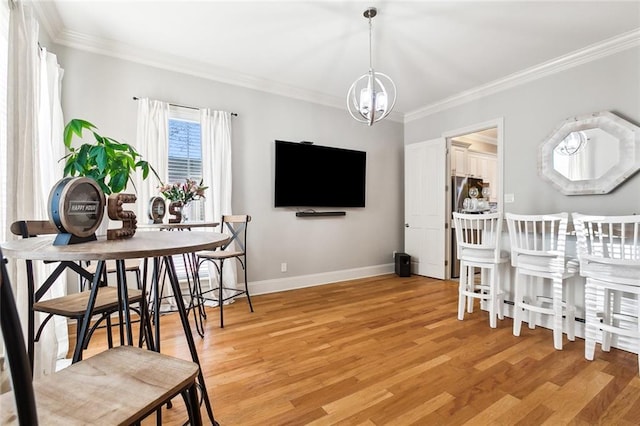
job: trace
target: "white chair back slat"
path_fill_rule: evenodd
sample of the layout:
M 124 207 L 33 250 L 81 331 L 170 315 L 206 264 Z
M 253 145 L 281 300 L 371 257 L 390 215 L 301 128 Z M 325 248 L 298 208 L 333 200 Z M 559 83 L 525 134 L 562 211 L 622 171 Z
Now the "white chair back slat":
M 497 262 L 500 260 L 501 252 L 502 215 L 500 213 L 486 214 L 465 214 L 457 212 L 453 214 L 457 245 L 458 245 L 457 256 L 459 260 L 463 259 L 468 253 L 476 258 L 479 255 L 486 258 L 486 261 Z
M 549 259 L 550 263 L 564 268 L 566 233 L 569 213 L 563 212 L 562 213 L 539 215 L 521 215 L 510 213 L 505 214 L 509 232 L 512 254 L 512 265 L 517 268 L 519 255 L 544 257 Z
M 581 263 L 581 269 L 586 276 L 592 276 L 594 263 L 604 266 L 609 265 L 609 269 L 602 270 L 619 276 L 626 276 L 625 282 L 632 283 L 635 279 L 640 286 L 640 216 L 635 215 L 623 216 L 609 216 L 585 215 L 573 212 L 572 217 L 576 231 L 578 244 L 578 253 Z

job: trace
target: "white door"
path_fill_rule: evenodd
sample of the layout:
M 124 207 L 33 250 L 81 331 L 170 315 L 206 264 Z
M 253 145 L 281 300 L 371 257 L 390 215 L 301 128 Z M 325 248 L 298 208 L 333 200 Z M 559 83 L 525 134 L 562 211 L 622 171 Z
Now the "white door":
M 441 279 L 445 278 L 446 267 L 445 262 L 446 238 L 445 220 L 446 204 L 446 142 L 445 137 L 428 141 L 412 144 L 405 146 L 405 252 L 411 256 L 412 266 L 412 272 L 416 274 Z

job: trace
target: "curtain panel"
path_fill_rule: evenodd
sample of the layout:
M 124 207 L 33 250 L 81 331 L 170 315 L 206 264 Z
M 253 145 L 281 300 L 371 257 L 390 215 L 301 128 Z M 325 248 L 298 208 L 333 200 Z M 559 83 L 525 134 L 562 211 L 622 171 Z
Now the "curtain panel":
M 64 126 L 60 98 L 61 83 L 63 72 L 55 55 L 38 46 L 39 25 L 31 8 L 18 1 L 11 3 L 9 30 L 7 113 L 7 147 L 6 192 L 12 201 L 3 206 L 7 225 L 16 220 L 48 219 L 47 204 L 49 191 L 62 176 L 63 162 L 56 161 L 64 156 L 63 131 Z M 65 318 L 57 318 L 47 326 L 35 348 L 34 378 L 55 371 L 57 359 L 65 357 L 68 350 L 67 324 Z M 23 328 L 26 333 L 28 299 L 30 295 L 26 294 L 26 271 L 23 261 L 12 260 L 9 264 L 10 277 L 16 296 Z M 66 276 L 62 275 L 43 298 L 59 297 L 66 294 Z M 35 284 L 42 283 L 55 266 L 34 262 Z M 43 319 L 36 315 L 36 326 Z M 23 173 L 28 169 L 32 173 Z
M 169 103 L 140 97 L 138 101 L 137 130 L 135 147 L 144 160 L 148 161 L 155 170 L 163 182 L 167 182 L 168 176 L 168 141 Z M 146 180 L 143 180 L 142 173 L 135 173 L 135 185 L 137 189 L 136 215 L 140 224 L 148 221 L 148 204 L 151 197 L 159 195 L 158 190 L 159 183 L 152 171 Z
M 209 109 L 200 109 L 203 167 L 203 177 L 205 184 L 209 185 L 208 194 L 205 200 L 205 221 L 221 221 L 222 215 L 232 214 L 232 150 L 231 127 L 231 113 L 223 111 L 213 111 Z M 223 280 L 226 287 L 236 287 L 237 279 L 236 268 L 223 268 Z M 214 267 L 209 263 L 210 288 L 213 287 L 211 280 L 217 280 L 217 274 Z M 233 246 L 227 249 L 234 250 Z M 220 228 L 220 233 L 225 231 Z

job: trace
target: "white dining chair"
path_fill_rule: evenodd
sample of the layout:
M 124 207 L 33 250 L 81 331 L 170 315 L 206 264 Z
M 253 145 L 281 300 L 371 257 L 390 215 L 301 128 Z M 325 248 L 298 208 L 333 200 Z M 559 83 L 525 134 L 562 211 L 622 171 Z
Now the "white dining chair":
M 603 351 L 609 352 L 613 339 L 628 339 L 628 343 L 638 355 L 639 373 L 640 371 L 640 216 L 635 215 L 623 216 L 598 216 L 573 213 L 572 218 L 576 229 L 578 242 L 578 253 L 580 261 L 580 274 L 586 278 L 585 293 L 585 359 L 594 360 L 596 342 L 600 340 Z
M 566 328 L 569 341 L 575 340 L 575 307 L 573 289 L 566 286 L 567 280 L 578 272 L 578 262 L 572 259 L 567 262 L 565 254 L 566 234 L 569 213 L 561 213 L 537 215 L 525 215 L 505 213 L 509 232 L 511 249 L 511 262 L 515 270 L 514 294 L 515 292 L 513 333 L 516 337 L 520 335 L 524 312 L 529 311 L 529 329 L 535 329 L 538 314 L 550 315 L 552 319 L 554 349 L 563 350 L 563 317 L 566 317 Z
M 460 261 L 459 294 L 458 305 L 458 320 L 464 320 L 465 306 L 468 313 L 473 313 L 474 298 L 488 302 L 490 328 L 497 328 L 497 318 L 503 319 L 504 294 L 500 285 L 500 272 L 499 267 L 507 263 L 509 259 L 509 254 L 501 250 L 501 238 L 503 217 L 501 213 L 487 214 L 466 214 L 454 212 L 453 214 L 457 248 L 457 256 Z M 476 267 L 480 272 L 480 281 L 476 283 L 475 273 Z

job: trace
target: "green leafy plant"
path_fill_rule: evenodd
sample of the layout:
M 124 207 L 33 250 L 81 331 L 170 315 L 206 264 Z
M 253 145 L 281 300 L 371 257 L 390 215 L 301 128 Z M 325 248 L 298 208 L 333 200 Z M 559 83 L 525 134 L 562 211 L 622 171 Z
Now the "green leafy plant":
M 97 182 L 106 195 L 123 191 L 129 181 L 135 186 L 130 175 L 137 170 L 141 170 L 143 174 L 143 180 L 147 178 L 151 170 L 160 182 L 159 176 L 150 164 L 142 158 L 140 154 L 129 144 L 119 142 L 109 137 L 102 136 L 97 133 L 97 128 L 90 122 L 80 119 L 72 119 L 66 125 L 64 131 L 64 144 L 70 152 L 60 160 L 65 160 L 64 176 L 82 176 L 90 178 Z M 71 143 L 74 135 L 82 139 L 83 130 L 91 131 L 95 139 L 95 144 L 84 143 L 78 147 L 73 147 Z

